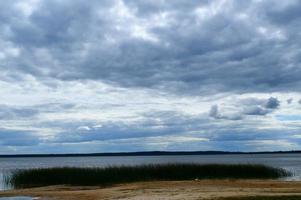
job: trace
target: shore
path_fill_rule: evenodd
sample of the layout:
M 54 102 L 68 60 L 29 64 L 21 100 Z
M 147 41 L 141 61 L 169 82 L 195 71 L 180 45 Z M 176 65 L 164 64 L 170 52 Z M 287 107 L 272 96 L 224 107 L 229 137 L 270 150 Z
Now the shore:
M 54 186 L 26 189 L 3 191 L 0 192 L 0 197 L 17 196 L 23 196 L 40 197 L 41 200 L 47 199 L 62 200 L 93 200 L 100 199 L 104 200 L 108 199 L 137 200 L 141 199 L 146 200 L 158 199 L 163 200 L 188 200 L 211 199 L 223 197 L 258 196 L 273 196 L 296 195 L 301 195 L 301 182 L 294 182 L 271 180 L 198 180 L 194 181 L 163 181 L 143 182 L 124 184 L 120 184 L 109 187 L 94 187 L 66 186 Z

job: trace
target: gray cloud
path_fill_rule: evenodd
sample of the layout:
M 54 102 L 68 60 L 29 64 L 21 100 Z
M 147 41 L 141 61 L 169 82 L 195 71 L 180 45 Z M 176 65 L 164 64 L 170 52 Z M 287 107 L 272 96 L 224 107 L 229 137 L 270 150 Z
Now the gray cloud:
M 288 100 L 287 98 L 287 104 L 291 104 L 293 102 L 293 98 L 289 98 Z
M 4 129 L 0 129 L 0 145 L 7 146 L 33 146 L 39 144 L 40 141 L 38 137 L 36 137 L 36 135 L 30 132 L 15 130 Z
M 4 105 L 0 105 L 0 120 L 7 119 L 5 120 L 11 119 L 26 118 L 30 118 L 38 114 L 38 111 L 34 109 L 30 108 L 22 107 L 21 108 L 15 107 L 11 107 Z
M 301 2 L 293 0 L 281 1 L 268 0 L 264 1 L 214 0 L 181 1 L 109 0 L 77 0 L 53 1 L 18 0 L 14 1 L 1 1 L 0 6 L 0 84 L 1 88 L 0 121 L 0 146 L 22 146 L 43 151 L 50 147 L 61 148 L 69 151 L 75 146 L 86 152 L 85 143 L 95 150 L 101 147 L 102 152 L 117 147 L 120 141 L 125 149 L 147 149 L 148 145 L 155 148 L 175 149 L 179 142 L 167 142 L 162 146 L 154 138 L 161 136 L 161 140 L 172 141 L 170 137 L 197 139 L 191 143 L 195 148 L 222 149 L 238 148 L 247 149 L 256 148 L 274 139 L 280 141 L 279 146 L 289 143 L 300 147 L 300 141 L 295 138 L 285 137 L 297 133 L 300 129 L 299 125 L 286 121 L 277 124 L 277 117 L 272 115 L 279 112 L 284 119 L 286 112 L 291 112 L 298 120 L 298 113 L 292 101 L 300 98 L 301 81 L 300 52 Z M 207 143 L 202 141 L 202 147 L 199 139 L 208 139 Z M 282 99 L 289 94 L 292 99 Z
M 217 105 L 213 105 L 210 109 L 209 114 L 210 117 L 217 118 L 217 119 L 221 117 L 219 112 L 218 107 Z
M 276 98 L 275 97 L 271 97 L 267 99 L 258 99 L 254 98 L 243 100 L 243 112 L 241 113 L 248 115 L 265 115 L 272 112 L 277 109 L 278 109 L 280 105 L 280 101 Z
M 94 79 L 101 80 L 127 87 L 142 87 L 157 88 L 174 92 L 183 91 L 195 94 L 199 92 L 254 91 L 275 91 L 284 90 L 295 91 L 300 88 L 300 63 L 296 54 L 299 42 L 294 28 L 300 24 L 296 20 L 299 16 L 294 4 L 271 9 L 268 2 L 251 2 L 229 1 L 223 4 L 223 10 L 218 7 L 220 1 L 206 1 L 202 0 L 191 3 L 178 1 L 171 3 L 156 3 L 136 1 L 90 1 L 87 5 L 86 1 L 41 1 L 26 20 L 22 20 L 25 16 L 17 9 L 15 4 L 1 4 L 1 9 L 7 11 L 2 13 L 2 27 L 10 31 L 0 33 L 2 38 L 7 41 L 11 46 L 20 48 L 20 55 L 16 57 L 7 57 L 5 61 L 17 70 L 21 70 L 36 76 L 49 76 L 61 79 Z M 284 29 L 279 22 L 279 17 L 288 23 Z M 248 15 L 252 15 L 252 21 L 245 19 Z M 210 7 L 216 7 L 216 12 L 211 12 Z
M 220 119 L 237 120 L 241 120 L 242 118 L 242 116 L 241 115 L 237 113 L 225 114 L 221 114 L 219 111 L 218 105 L 214 105 L 210 108 L 209 115 L 209 116 L 215 119 Z
M 189 135 L 191 131 L 197 130 L 199 126 L 198 124 L 206 120 L 199 116 L 195 117 L 186 116 L 180 113 L 174 112 L 155 112 L 150 113 L 145 113 L 142 115 L 146 118 L 141 121 L 137 121 L 133 123 L 125 123 L 121 121 L 117 122 L 108 122 L 100 125 L 96 123 L 84 123 L 80 126 L 78 126 L 78 123 L 67 123 L 61 125 L 69 128 L 68 132 L 61 133 L 53 140 L 50 142 L 59 143 L 86 142 L 91 141 L 102 141 L 113 140 L 126 139 L 145 138 L 162 136 L 177 135 L 182 136 Z
M 250 98 L 241 100 L 238 104 L 240 105 L 236 105 L 233 111 L 229 113 L 220 113 L 218 105 L 214 105 L 210 108 L 209 115 L 211 117 L 215 119 L 239 120 L 243 119 L 246 115 L 252 115 L 263 116 L 268 114 L 279 108 L 280 104 L 280 102 L 277 98 L 273 97 L 266 99 Z
M 265 106 L 266 108 L 271 109 L 275 109 L 279 107 L 280 106 L 280 102 L 277 98 L 271 97 L 270 97 L 267 102 Z
M 60 103 L 51 103 L 47 104 L 41 104 L 30 106 L 17 106 L 9 105 L 11 106 L 5 105 L 0 105 L 0 120 L 6 120 L 31 119 L 35 118 L 38 114 L 45 113 L 54 113 L 65 112 L 70 109 L 74 108 L 75 105 L 68 103 L 58 104 Z
M 249 115 L 265 115 L 270 112 L 266 109 L 260 106 L 249 106 L 251 107 L 246 107 L 243 112 L 244 114 Z

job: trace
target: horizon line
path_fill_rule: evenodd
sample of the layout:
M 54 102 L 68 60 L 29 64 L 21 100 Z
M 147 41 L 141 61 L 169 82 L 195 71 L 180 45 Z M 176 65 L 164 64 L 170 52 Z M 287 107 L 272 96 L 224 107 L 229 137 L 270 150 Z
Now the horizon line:
M 153 156 L 184 155 L 213 155 L 246 154 L 263 154 L 296 153 L 301 153 L 301 150 L 278 151 L 220 151 L 211 150 L 207 151 L 144 151 L 122 152 L 113 152 L 91 153 L 52 153 L 30 154 L 0 154 L 0 158 L 7 157 L 76 157 L 97 156 Z

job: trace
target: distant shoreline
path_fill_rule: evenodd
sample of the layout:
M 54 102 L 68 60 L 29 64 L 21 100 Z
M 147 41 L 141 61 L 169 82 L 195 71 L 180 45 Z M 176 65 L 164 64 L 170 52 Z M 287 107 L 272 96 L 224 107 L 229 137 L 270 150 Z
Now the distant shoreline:
M 4 155 L 0 155 L 0 158 L 4 158 L 25 157 L 95 157 L 100 156 L 98 157 L 120 156 L 169 156 L 190 155 L 228 155 L 249 154 L 292 154 L 301 153 L 301 149 L 297 151 L 273 151 L 251 152 L 241 152 L 219 151 L 149 151 L 135 152 L 131 152 L 99 153 L 79 153 L 57 154 L 20 154 Z

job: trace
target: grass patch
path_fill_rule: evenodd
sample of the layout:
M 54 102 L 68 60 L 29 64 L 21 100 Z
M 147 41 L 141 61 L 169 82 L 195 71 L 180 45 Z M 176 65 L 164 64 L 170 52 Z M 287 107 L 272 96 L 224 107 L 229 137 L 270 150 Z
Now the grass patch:
M 20 188 L 40 186 L 57 185 L 63 184 L 72 185 L 107 185 L 119 183 L 142 181 L 169 180 L 183 180 L 206 179 L 270 179 L 282 177 L 291 175 L 290 173 L 282 169 L 261 165 L 241 164 L 237 165 L 227 164 L 209 164 L 205 165 L 195 164 L 160 164 L 158 165 L 123 166 L 119 167 L 93 168 L 69 168 L 71 167 L 59 168 L 27 169 L 14 171 L 4 179 L 7 184 L 15 188 Z
M 236 197 L 220 198 L 216 200 L 301 200 L 301 196 L 255 196 L 253 197 Z

